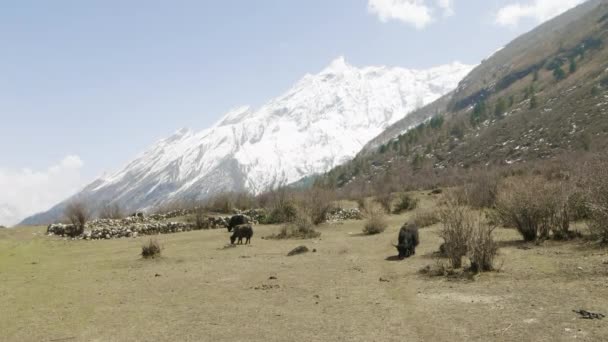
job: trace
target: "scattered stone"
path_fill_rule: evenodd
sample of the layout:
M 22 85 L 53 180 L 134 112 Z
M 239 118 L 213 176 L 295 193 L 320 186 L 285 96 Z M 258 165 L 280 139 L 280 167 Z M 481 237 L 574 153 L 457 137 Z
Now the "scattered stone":
M 259 290 L 269 290 L 276 289 L 280 288 L 280 285 L 276 284 L 262 284 L 261 286 L 257 286 L 252 289 Z
M 291 256 L 305 253 L 309 251 L 309 249 L 305 246 L 302 245 L 295 248 L 287 254 L 287 256 Z
M 591 312 L 581 309 L 579 310 L 574 310 L 572 311 L 580 315 L 582 319 L 596 319 L 600 320 L 604 318 L 605 316 L 604 314 Z
M 313 248 L 312 252 L 315 253 L 317 252 L 317 250 Z

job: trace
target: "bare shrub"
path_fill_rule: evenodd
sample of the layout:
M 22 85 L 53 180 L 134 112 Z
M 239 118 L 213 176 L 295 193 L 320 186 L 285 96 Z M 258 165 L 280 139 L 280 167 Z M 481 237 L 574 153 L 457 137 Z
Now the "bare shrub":
M 385 193 L 383 193 L 375 197 L 375 201 L 379 204 L 380 204 L 386 213 L 391 213 L 392 211 L 392 194 L 389 192 Z
M 562 182 L 549 182 L 540 177 L 516 177 L 505 181 L 501 186 L 498 194 L 496 208 L 497 216 L 504 226 L 514 226 L 526 241 L 534 241 L 538 239 L 547 239 L 551 231 L 557 239 L 569 235 L 569 221 L 567 201 L 568 197 L 567 187 Z
M 495 204 L 498 191 L 499 178 L 495 173 L 489 172 L 482 172 L 475 177 L 472 182 L 465 185 L 464 190 L 464 196 L 466 196 L 466 200 L 469 205 L 475 208 L 492 208 Z
M 478 219 L 473 228 L 468 243 L 468 256 L 470 260 L 471 268 L 472 272 L 481 272 L 492 271 L 494 268 L 494 259 L 498 251 L 498 247 L 492 236 L 493 231 L 496 227 L 491 226 L 479 219 Z
M 75 236 L 81 235 L 84 231 L 86 223 L 90 218 L 90 212 L 88 207 L 83 201 L 76 200 L 69 203 L 64 210 L 64 214 L 66 218 L 75 228 L 70 235 Z
M 590 215 L 589 227 L 592 234 L 604 244 L 608 243 L 608 159 L 600 159 L 592 162 L 589 167 L 587 180 L 585 185 L 588 189 L 589 196 L 588 200 L 588 204 Z
M 394 210 L 394 214 L 399 214 L 403 212 L 410 211 L 416 209 L 416 208 L 418 204 L 418 199 L 414 198 L 412 195 L 406 193 L 402 194 L 401 194 Z
M 317 232 L 314 228 L 314 226 L 310 220 L 310 217 L 306 215 L 296 215 L 296 217 L 293 221 L 282 226 L 278 234 L 271 235 L 269 238 L 274 239 L 307 239 L 316 238 L 320 236 L 320 232 Z
M 102 219 L 113 219 L 115 220 L 124 218 L 125 214 L 121 207 L 117 204 L 116 203 L 112 204 L 109 204 L 109 203 L 102 206 L 99 213 L 99 217 Z
M 193 212 L 192 215 L 188 217 L 187 221 L 191 224 L 197 229 L 201 230 L 202 229 L 208 229 L 209 227 L 209 219 L 208 219 L 206 210 L 202 207 L 197 207 L 193 209 L 192 208 Z
M 444 250 L 446 255 L 449 259 L 453 268 L 460 268 L 462 265 L 462 258 L 468 253 L 468 244 L 474 227 L 474 223 L 472 215 L 469 209 L 453 200 L 447 202 L 445 206 L 440 211 L 440 218 L 442 223 L 442 227 L 439 235 L 444 239 Z
M 141 256 L 146 259 L 151 258 L 159 257 L 161 253 L 162 249 L 162 248 L 159 243 L 156 239 L 150 239 L 146 242 L 142 246 Z
M 417 212 L 414 216 L 414 221 L 417 226 L 421 228 L 431 226 L 440 222 L 441 221 L 439 215 L 433 211 L 420 211 L 422 212 Z
M 367 202 L 364 206 L 363 215 L 367 218 L 363 229 L 363 233 L 369 235 L 377 234 L 381 233 L 385 231 L 388 225 L 386 219 L 386 215 L 384 210 L 379 204 L 372 202 Z
M 297 198 L 297 204 L 303 214 L 309 216 L 311 221 L 314 225 L 318 225 L 326 221 L 327 215 L 334 207 L 333 202 L 335 198 L 335 194 L 331 191 L 319 188 L 313 188 L 313 189 L 302 191 Z
M 263 202 L 268 213 L 263 223 L 266 224 L 276 224 L 289 222 L 293 222 L 298 214 L 296 203 L 293 193 L 288 192 L 287 188 L 279 188 L 279 189 L 267 192 L 261 196 Z
M 234 209 L 234 203 L 229 193 L 222 193 L 210 198 L 207 202 L 206 208 L 210 211 L 221 213 L 232 213 Z

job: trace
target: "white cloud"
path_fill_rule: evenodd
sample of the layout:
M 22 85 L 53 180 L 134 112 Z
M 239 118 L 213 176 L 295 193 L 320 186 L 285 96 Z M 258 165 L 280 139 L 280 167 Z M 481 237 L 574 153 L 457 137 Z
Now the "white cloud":
M 390 20 L 398 20 L 411 25 L 420 30 L 424 28 L 434 21 L 435 12 L 440 11 L 445 18 L 454 15 L 453 4 L 454 0 L 368 0 L 368 11 L 376 15 L 383 22 L 387 22 Z
M 453 0 L 437 0 L 437 4 L 440 9 L 442 10 L 443 14 L 444 17 L 448 17 L 453 15 L 454 13 L 453 4 Z
M 13 225 L 28 216 L 47 209 L 75 193 L 82 185 L 81 170 L 84 162 L 77 156 L 71 155 L 66 157 L 59 163 L 43 171 L 33 171 L 29 169 L 15 170 L 0 169 L 0 225 Z
M 432 17 L 431 15 L 432 9 L 426 5 L 424 0 L 369 0 L 368 5 L 368 10 L 372 13 L 377 15 L 382 22 L 386 22 L 390 20 L 399 20 L 408 24 L 412 25 L 417 29 L 422 29 L 432 22 Z
M 518 2 L 500 8 L 496 15 L 496 23 L 500 25 L 513 27 L 517 26 L 522 19 L 532 19 L 538 22 L 543 22 L 556 16 L 584 2 L 586 0 L 532 0 L 525 3 Z

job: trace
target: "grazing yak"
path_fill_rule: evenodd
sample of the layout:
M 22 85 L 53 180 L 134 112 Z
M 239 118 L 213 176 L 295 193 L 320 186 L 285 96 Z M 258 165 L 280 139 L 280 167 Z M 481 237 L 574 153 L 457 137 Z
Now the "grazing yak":
M 244 237 L 245 239 L 245 244 L 249 244 L 252 236 L 253 234 L 253 229 L 251 224 L 242 224 L 234 227 L 233 226 L 232 233 L 233 233 L 230 238 L 231 244 L 234 244 L 236 239 L 238 239 L 237 245 L 238 244 L 242 244 L 242 241 Z
M 415 254 L 415 249 L 419 242 L 419 237 L 418 228 L 415 224 L 411 223 L 406 223 L 401 227 L 398 238 L 398 244 L 394 245 L 397 249 L 399 253 L 399 258 L 403 259 Z
M 247 224 L 251 222 L 248 216 L 238 214 L 240 215 L 235 215 L 230 218 L 227 229 L 229 233 L 230 232 L 231 232 L 233 228 L 239 225 Z

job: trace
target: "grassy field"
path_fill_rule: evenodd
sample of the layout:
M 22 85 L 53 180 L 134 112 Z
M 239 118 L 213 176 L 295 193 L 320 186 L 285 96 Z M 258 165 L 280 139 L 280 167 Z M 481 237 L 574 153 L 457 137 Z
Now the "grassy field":
M 571 310 L 580 309 L 608 314 L 608 252 L 581 242 L 558 243 L 550 242 L 540 246 L 522 244 L 515 231 L 503 229 L 495 234 L 501 245 L 498 263 L 500 271 L 476 276 L 474 280 L 430 277 L 417 273 L 422 267 L 437 263 L 432 253 L 439 248 L 438 225 L 421 230 L 421 244 L 415 256 L 403 261 L 392 261 L 398 228 L 411 214 L 390 217 L 390 228 L 378 236 L 361 236 L 362 221 L 322 225 L 320 239 L 300 241 L 260 239 L 278 230 L 278 226 L 256 226 L 252 245 L 224 248 L 230 235 L 224 230 L 195 231 L 157 237 L 164 247 L 162 259 L 142 260 L 139 255 L 141 245 L 147 238 L 100 241 L 71 241 L 45 236 L 43 227 L 0 230 L 0 341 L 491 341 L 605 341 L 608 336 L 608 320 L 582 320 Z M 287 258 L 288 251 L 302 244 L 317 251 Z M 425 197 L 422 207 L 431 206 L 430 197 Z

